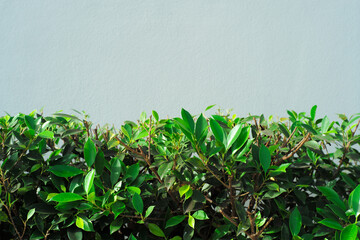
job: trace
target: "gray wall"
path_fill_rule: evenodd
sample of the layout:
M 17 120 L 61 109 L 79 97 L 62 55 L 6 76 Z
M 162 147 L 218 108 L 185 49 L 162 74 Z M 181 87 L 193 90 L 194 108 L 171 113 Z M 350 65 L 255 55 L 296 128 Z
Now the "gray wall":
M 268 1 L 220 0 L 162 1 L 158 0 L 132 1 L 72 1 L 0 0 L 0 116 L 6 111 L 12 114 L 20 112 L 26 113 L 44 106 L 44 112 L 50 114 L 58 110 L 70 112 L 72 108 L 86 111 L 94 122 L 119 124 L 126 120 L 136 120 L 142 111 L 158 110 L 160 117 L 179 115 L 182 106 L 194 114 L 202 112 L 207 105 L 216 104 L 222 108 L 233 108 L 235 113 L 242 115 L 249 113 L 284 116 L 287 108 L 298 111 L 309 111 L 312 105 L 318 104 L 318 113 L 333 116 L 337 113 L 353 114 L 360 111 L 360 1 L 356 0 L 306 0 L 300 1 L 278 0 Z

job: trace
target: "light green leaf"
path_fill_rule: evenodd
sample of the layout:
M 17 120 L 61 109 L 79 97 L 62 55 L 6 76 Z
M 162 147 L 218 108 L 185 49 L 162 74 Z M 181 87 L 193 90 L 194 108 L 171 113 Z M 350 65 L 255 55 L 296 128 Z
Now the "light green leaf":
M 314 120 L 316 115 L 317 105 L 314 105 L 311 109 L 310 113 L 312 121 L 313 120 Z
M 54 196 L 50 199 L 50 201 L 63 202 L 71 202 L 80 200 L 84 200 L 82 199 L 84 198 L 79 195 L 74 193 L 65 192 L 67 193 L 60 193 Z
M 321 133 L 326 133 L 328 130 L 331 123 L 330 122 L 327 116 L 325 116 L 322 120 L 321 129 Z
M 90 191 L 93 186 L 93 184 L 95 176 L 95 169 L 93 169 L 85 176 L 84 183 L 84 189 L 87 195 Z
M 242 125 L 240 124 L 238 125 L 236 125 L 230 132 L 227 138 L 226 146 L 226 150 L 227 152 L 234 143 L 236 141 L 240 134 L 242 129 Z
M 340 240 L 357 240 L 358 238 L 357 239 L 358 227 L 354 224 L 350 224 L 352 225 L 349 225 L 341 231 L 340 238 Z
M 270 152 L 266 146 L 262 144 L 259 151 L 259 157 L 261 165 L 264 170 L 265 174 L 270 166 L 271 161 L 271 157 Z
M 94 232 L 94 230 L 92 222 L 90 220 L 83 216 L 82 217 L 78 216 L 77 217 L 76 222 L 76 226 L 81 229 L 86 230 L 84 231 Z
M 190 188 L 190 186 L 188 185 L 183 185 L 183 186 L 179 188 L 179 193 L 181 198 Z
M 84 220 L 82 218 L 78 217 L 76 219 L 76 226 L 81 229 L 84 229 Z
M 302 219 L 301 215 L 299 211 L 296 207 L 292 212 L 290 215 L 289 224 L 290 230 L 292 234 L 292 236 L 297 236 L 299 234 L 302 224 Z
M 195 218 L 190 215 L 188 217 L 188 225 L 192 228 L 194 229 L 195 227 Z
M 181 112 L 181 114 L 186 126 L 191 133 L 194 133 L 194 124 L 195 126 L 193 118 L 189 112 L 184 109 L 182 109 Z
M 77 168 L 71 166 L 65 165 L 54 165 L 56 166 L 51 166 L 48 171 L 53 173 L 55 175 L 59 177 L 73 177 L 77 175 L 85 173 L 83 171 Z
M 212 105 L 211 105 L 206 108 L 205 111 L 207 111 L 214 107 L 216 104 Z
M 223 130 L 220 125 L 216 120 L 212 119 L 210 119 L 210 127 L 215 137 L 219 142 L 223 143 L 224 141 L 225 135 L 223 131 Z
M 197 211 L 191 216 L 198 220 L 204 220 L 209 219 L 206 213 L 202 210 L 199 210 Z
M 167 220 L 166 224 L 165 229 L 171 227 L 175 226 L 182 222 L 186 217 L 185 215 L 178 215 L 180 216 L 175 216 L 170 218 L 170 219 Z
M 135 209 L 138 213 L 142 214 L 143 210 L 143 202 L 140 195 L 136 193 L 135 193 L 132 198 L 132 203 Z
M 164 233 L 156 224 L 150 223 L 149 222 L 148 227 L 150 232 L 154 235 L 160 237 L 164 237 L 165 239 L 165 235 Z
M 154 110 L 153 109 L 152 114 L 156 121 L 159 121 L 159 117 L 158 113 Z
M 39 137 L 47 139 L 54 139 L 54 133 L 51 131 L 50 131 L 46 130 L 48 131 L 44 131 L 40 133 L 39 132 Z
M 145 214 L 144 218 L 145 217 L 146 218 L 151 214 L 155 207 L 156 206 L 149 206 L 146 211 Z
M 349 207 L 352 208 L 355 214 L 356 218 L 357 219 L 360 213 L 360 185 L 358 185 L 350 194 L 348 204 L 349 202 Z
M 323 220 L 319 222 L 319 223 L 324 225 L 330 228 L 339 230 L 343 230 L 343 226 L 336 221 L 332 219 L 328 218 L 327 218 Z
M 95 162 L 96 154 L 96 147 L 91 138 L 88 138 L 88 139 L 84 146 L 84 156 L 86 163 L 88 167 L 91 167 L 94 162 Z
M 33 216 L 35 212 L 35 208 L 32 208 L 32 210 L 31 208 L 27 214 L 27 220 L 28 220 Z
M 136 193 L 140 195 L 141 193 L 141 189 L 137 187 L 133 186 L 128 186 L 127 188 L 128 192 L 130 192 L 132 194 Z

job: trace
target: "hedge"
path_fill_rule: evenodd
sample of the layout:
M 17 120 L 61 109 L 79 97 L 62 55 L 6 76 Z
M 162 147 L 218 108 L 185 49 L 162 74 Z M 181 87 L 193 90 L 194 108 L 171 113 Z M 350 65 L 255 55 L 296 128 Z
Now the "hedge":
M 2 239 L 68 239 L 72 240 L 89 239 L 165 239 L 169 240 L 192 239 L 305 239 L 358 239 L 360 207 L 360 177 L 359 152 L 360 136 L 357 132 L 360 120 L 360 113 L 349 117 L 339 113 L 339 121 L 332 121 L 327 117 L 317 118 L 315 105 L 309 113 L 288 111 L 288 118 L 279 118 L 253 115 L 242 117 L 220 112 L 211 116 L 206 116 L 207 112 L 194 116 L 182 108 L 180 118 L 160 119 L 158 113 L 153 110 L 149 117 L 143 112 L 137 122 L 127 121 L 118 129 L 112 126 L 94 126 L 85 114 L 70 115 L 59 112 L 47 117 L 35 111 L 29 114 L 7 115 L 0 118 L 0 235 Z

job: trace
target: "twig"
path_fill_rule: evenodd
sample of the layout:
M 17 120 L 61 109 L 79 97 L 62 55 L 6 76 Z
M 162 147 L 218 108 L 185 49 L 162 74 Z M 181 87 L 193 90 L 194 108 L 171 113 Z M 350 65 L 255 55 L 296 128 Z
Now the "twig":
M 228 220 L 235 226 L 237 227 L 239 225 L 229 216 L 221 209 L 218 211 Z
M 281 165 L 281 163 L 290 158 L 302 147 L 305 142 L 307 142 L 310 136 L 310 133 L 308 133 L 297 145 L 297 146 L 292 149 L 291 150 L 289 155 L 286 155 L 281 158 L 280 161 L 276 162 L 275 166 L 276 165 L 277 166 Z
M 353 132 L 352 133 L 352 137 L 353 137 L 358 128 L 358 127 L 360 123 L 360 118 Z
M 293 131 L 289 137 L 290 138 L 285 139 L 287 140 L 282 144 L 282 147 L 285 147 L 293 136 L 297 129 L 297 127 L 295 127 Z

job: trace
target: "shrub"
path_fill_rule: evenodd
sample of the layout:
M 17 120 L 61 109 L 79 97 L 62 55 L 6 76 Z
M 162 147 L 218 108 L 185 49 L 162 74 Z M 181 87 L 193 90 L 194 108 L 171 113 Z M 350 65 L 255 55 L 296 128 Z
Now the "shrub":
M 181 118 L 161 119 L 154 110 L 148 119 L 144 112 L 137 123 L 126 121 L 121 128 L 93 126 L 85 115 L 83 120 L 75 116 L 59 113 L 47 117 L 34 112 L 28 115 L 5 116 L 0 118 L 0 200 L 0 236 L 11 239 L 173 239 L 320 239 L 357 239 L 360 210 L 360 172 L 358 148 L 360 137 L 356 132 L 359 124 L 360 113 L 349 118 L 340 114 L 341 121 L 330 121 L 328 117 L 316 118 L 316 105 L 309 114 L 288 111 L 289 117 L 274 121 L 272 117 L 256 116 L 240 117 L 220 113 L 207 118 L 203 113 L 195 117 L 182 108 Z

